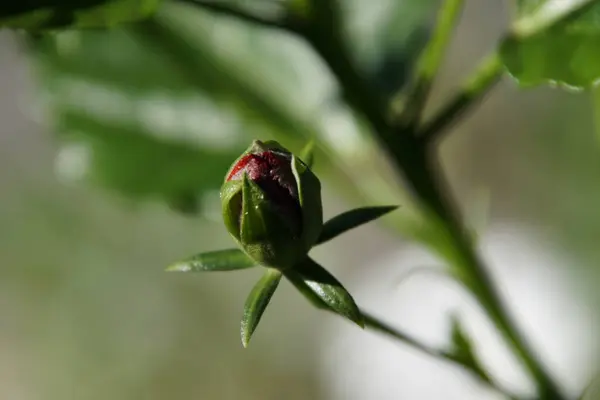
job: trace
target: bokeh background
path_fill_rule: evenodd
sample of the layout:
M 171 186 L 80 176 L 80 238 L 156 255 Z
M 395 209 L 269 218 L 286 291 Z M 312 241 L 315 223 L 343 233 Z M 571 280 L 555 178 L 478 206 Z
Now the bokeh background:
M 166 399 L 501 399 L 463 371 L 311 308 L 287 283 L 280 288 L 247 350 L 239 342 L 239 319 L 246 294 L 260 274 L 258 270 L 200 275 L 168 274 L 162 271 L 171 261 L 199 252 L 233 245 L 218 216 L 218 187 L 227 166 L 253 138 L 275 138 L 297 150 L 308 136 L 317 136 L 322 150 L 316 169 L 323 176 L 326 217 L 363 202 L 362 189 L 383 203 L 404 202 L 362 123 L 341 103 L 329 72 L 305 43 L 289 35 L 202 12 L 185 5 L 168 4 L 149 22 L 103 32 L 64 32 L 52 38 L 28 38 L 4 30 L 0 36 L 0 398 L 21 400 Z M 577 395 L 596 372 L 600 338 L 597 310 L 600 248 L 600 147 L 595 133 L 592 95 L 549 88 L 522 90 L 507 76 L 482 105 L 459 125 L 441 146 L 444 167 L 467 220 L 480 233 L 482 250 L 511 310 L 549 367 L 572 396 Z M 315 251 L 315 257 L 340 278 L 364 307 L 436 346 L 448 343 L 450 315 L 457 314 L 475 341 L 477 349 L 497 380 L 517 393 L 532 394 L 533 387 L 472 301 L 452 280 L 428 271 L 402 279 L 413 268 L 443 268 L 443 264 L 384 224 L 374 224 L 358 229 Z M 436 1 L 344 1 L 349 42 L 358 63 L 381 90 L 390 91 L 402 86 L 435 16 Z M 496 0 L 472 0 L 467 5 L 435 89 L 428 113 L 444 102 L 480 58 L 490 51 L 506 28 L 511 10 Z M 258 11 L 277 14 L 276 3 Z

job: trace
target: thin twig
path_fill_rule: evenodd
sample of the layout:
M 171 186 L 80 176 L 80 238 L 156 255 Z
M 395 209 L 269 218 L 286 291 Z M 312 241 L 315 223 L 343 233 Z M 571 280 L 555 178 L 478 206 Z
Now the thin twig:
M 442 189 L 443 184 L 426 145 L 434 140 L 460 115 L 474 104 L 491 88 L 501 75 L 502 70 L 499 58 L 495 55 L 485 62 L 463 89 L 437 117 L 421 131 L 424 135 L 418 140 L 406 139 L 409 135 L 393 135 L 389 125 L 387 115 L 387 104 L 358 71 L 347 51 L 339 25 L 336 0 L 311 0 L 311 24 L 296 31 L 308 40 L 322 57 L 338 80 L 350 104 L 367 118 L 377 136 L 399 170 L 404 172 L 410 186 L 425 208 L 432 212 L 439 228 L 445 233 L 451 250 L 448 261 L 461 270 L 461 276 L 515 352 L 521 359 L 537 383 L 540 398 L 556 400 L 564 399 L 559 389 L 516 328 L 504 307 L 484 265 L 476 253 Z M 214 11 L 224 13 L 262 25 L 279 28 L 290 29 L 288 24 L 219 7 L 201 0 L 183 0 L 194 4 L 202 3 Z M 573 8 L 561 15 L 553 15 L 549 18 L 532 19 L 521 31 L 530 34 L 558 23 L 580 9 Z M 376 329 L 410 344 L 431 355 L 440 356 L 439 351 L 429 348 L 382 324 L 370 324 Z M 591 1 L 579 0 L 578 4 L 582 7 Z M 446 353 L 443 358 L 452 359 Z
M 367 84 L 344 52 L 345 44 L 342 40 L 333 15 L 336 4 L 335 0 L 312 0 L 312 8 L 322 12 L 317 22 L 321 26 L 325 24 L 335 27 L 318 31 L 322 36 L 319 41 L 311 40 L 316 48 L 337 78 L 349 97 L 351 104 L 366 116 L 372 125 L 374 132 L 398 169 L 403 172 L 414 194 L 420 201 L 425 211 L 431 213 L 432 222 L 440 231 L 450 249 L 436 249 L 444 252 L 450 264 L 459 269 L 457 273 L 475 296 L 514 351 L 521 359 L 536 382 L 539 396 L 543 399 L 560 400 L 564 398 L 559 388 L 516 327 L 505 308 L 485 266 L 473 248 L 471 242 L 444 191 L 445 184 L 437 169 L 436 162 L 426 140 L 411 140 L 412 136 L 391 134 L 385 115 L 382 115 L 382 109 L 376 110 L 374 106 L 377 96 L 373 96 L 371 87 Z M 494 85 L 501 73 L 501 65 L 497 56 L 493 56 L 467 85 L 456 101 L 451 102 L 450 111 L 443 112 L 436 129 L 440 130 L 454 120 L 455 116 L 473 104 Z M 344 56 L 344 65 L 338 62 L 340 54 Z M 326 50 L 337 50 L 329 55 Z M 427 135 L 437 135 L 436 131 Z
M 418 124 L 440 66 L 451 38 L 451 34 L 455 27 L 464 5 L 464 0 L 446 0 L 439 10 L 435 29 L 426 47 L 423 51 L 417 63 L 415 79 L 411 89 L 408 94 L 399 94 L 395 96 L 393 102 L 406 96 L 408 100 L 396 122 L 401 129 L 410 128 Z
M 479 102 L 495 85 L 500 79 L 504 71 L 499 54 L 495 53 L 486 58 L 477 68 L 459 92 L 433 119 L 420 129 L 420 135 L 426 143 L 436 143 L 448 129 L 450 125 L 467 111 Z M 556 25 L 563 23 L 584 13 L 597 4 L 597 0 L 576 0 L 572 2 L 565 2 L 567 7 L 557 7 L 553 5 L 546 4 L 533 15 L 522 18 L 514 22 L 507 37 L 519 40 L 529 37 Z
M 449 127 L 467 111 L 479 103 L 483 96 L 492 90 L 496 83 L 499 82 L 504 70 L 498 54 L 494 53 L 482 61 L 470 78 L 465 82 L 457 95 L 435 116 L 420 129 L 418 134 L 427 143 L 437 142 L 443 134 L 447 132 Z

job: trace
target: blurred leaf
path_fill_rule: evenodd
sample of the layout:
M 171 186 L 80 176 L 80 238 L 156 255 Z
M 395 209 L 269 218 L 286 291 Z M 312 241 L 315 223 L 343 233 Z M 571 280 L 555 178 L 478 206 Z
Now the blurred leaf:
M 371 80 L 385 93 L 392 94 L 404 85 L 412 69 L 417 54 L 426 42 L 433 17 L 440 0 L 423 0 L 419 1 L 401 0 L 374 0 L 370 1 L 356 0 L 340 2 L 345 12 L 348 40 L 359 61 L 371 76 Z
M 452 348 L 448 355 L 455 360 L 473 371 L 483 380 L 487 382 L 491 382 L 490 378 L 481 365 L 475 353 L 471 339 L 464 330 L 457 316 L 452 316 L 451 337 Z
M 527 16 L 531 15 L 537 11 L 540 6 L 544 4 L 548 0 L 517 0 L 513 3 L 516 3 L 515 12 L 518 18 Z
M 369 207 L 359 208 L 347 211 L 334 217 L 325 223 L 317 244 L 321 244 L 338 236 L 349 230 L 356 228 L 361 225 L 365 224 L 383 216 L 388 213 L 398 208 L 398 206 L 376 206 L 374 207 Z
M 319 308 L 326 308 L 352 321 L 361 327 L 364 327 L 364 322 L 360 312 L 352 297 L 337 279 L 321 266 L 308 257 L 305 262 L 298 266 L 292 269 L 283 270 L 285 277 L 314 305 Z
M 244 311 L 241 323 L 241 338 L 243 346 L 247 347 L 252 336 L 263 314 L 280 282 L 282 275 L 280 271 L 273 269 L 268 269 L 256 285 L 254 286 L 247 299 L 244 307 Z
M 221 37 L 213 35 L 214 19 L 193 8 L 168 2 L 155 18 L 143 23 L 104 32 L 65 32 L 35 41 L 32 46 L 47 116 L 65 144 L 57 159 L 57 171 L 67 178 L 85 178 L 135 198 L 148 197 L 164 199 L 176 207 L 190 211 L 206 194 L 216 193 L 222 182 L 222 176 L 253 136 L 270 137 L 280 132 L 300 138 L 313 135 L 300 118 L 283 104 L 257 74 L 247 72 L 253 67 L 232 58 L 222 51 Z M 238 27 L 231 37 L 248 38 L 256 35 L 246 27 Z
M 110 27 L 120 23 L 134 21 L 148 16 L 156 10 L 161 0 L 31 0 L 27 1 L 4 1 L 0 7 L 0 26 L 37 31 L 46 29 L 67 28 L 91 28 Z
M 600 2 L 586 0 L 523 0 L 518 3 L 518 14 L 521 18 L 515 22 L 517 34 L 509 36 L 501 45 L 501 57 L 509 72 L 524 86 L 538 85 L 545 83 L 561 84 L 573 87 L 589 87 L 600 78 Z M 520 34 L 518 29 L 520 22 L 535 18 L 544 19 L 544 15 L 549 15 L 548 20 L 557 11 L 588 4 L 596 3 L 576 13 L 565 21 L 535 34 Z M 522 23 L 526 28 L 529 24 Z
M 167 271 L 182 272 L 196 272 L 219 271 L 228 271 L 251 268 L 258 265 L 253 261 L 244 253 L 238 249 L 223 250 L 201 253 L 184 260 L 174 263 L 167 268 Z

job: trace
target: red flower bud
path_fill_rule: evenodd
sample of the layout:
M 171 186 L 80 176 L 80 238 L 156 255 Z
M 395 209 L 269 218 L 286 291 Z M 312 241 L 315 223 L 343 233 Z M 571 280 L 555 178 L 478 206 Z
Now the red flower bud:
M 320 184 L 317 178 L 303 162 L 275 142 L 256 142 L 234 163 L 226 176 L 221 192 L 224 222 L 229 232 L 251 258 L 260 264 L 276 268 L 284 268 L 292 266 L 304 259 L 318 238 L 322 227 L 322 210 L 320 194 Z

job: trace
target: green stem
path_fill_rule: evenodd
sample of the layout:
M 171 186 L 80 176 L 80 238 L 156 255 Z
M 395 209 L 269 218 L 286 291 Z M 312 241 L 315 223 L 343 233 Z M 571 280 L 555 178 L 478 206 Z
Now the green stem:
M 484 264 L 475 251 L 472 245 L 469 234 L 462 227 L 450 202 L 443 194 L 447 192 L 445 188 L 445 182 L 440 178 L 431 151 L 422 152 L 423 158 L 415 157 L 411 160 L 414 164 L 409 169 L 405 168 L 407 179 L 415 190 L 423 206 L 432 213 L 431 221 L 442 232 L 443 240 L 448 245 L 439 253 L 451 264 L 458 279 L 462 281 L 470 290 L 491 319 L 497 328 L 527 369 L 536 383 L 540 399 L 551 400 L 559 400 L 564 399 L 559 388 L 529 345 L 505 308 L 500 296 Z
M 420 57 L 417 63 L 414 83 L 408 95 L 400 94 L 393 101 L 406 97 L 410 100 L 405 106 L 401 113 L 397 122 L 400 128 L 411 127 L 418 124 L 436 75 L 439 69 L 452 35 L 451 34 L 456 25 L 458 19 L 463 8 L 464 0 L 446 0 L 438 12 L 437 23 L 431 38 Z
M 437 142 L 442 134 L 447 132 L 452 123 L 481 100 L 484 95 L 489 92 L 500 79 L 504 71 L 503 66 L 497 53 L 496 52 L 484 59 L 471 76 L 463 85 L 459 92 L 442 110 L 420 129 L 419 135 L 427 142 Z
M 484 265 L 473 248 L 468 235 L 463 228 L 450 200 L 445 197 L 445 183 L 439 173 L 430 143 L 434 143 L 441 133 L 466 110 L 478 102 L 498 80 L 503 70 L 498 55 L 494 54 L 483 63 L 454 99 L 428 124 L 421 130 L 419 136 L 397 134 L 390 125 L 387 114 L 388 102 L 378 94 L 359 72 L 348 53 L 339 24 L 336 0 L 308 0 L 311 14 L 310 21 L 293 29 L 307 39 L 321 56 L 338 80 L 348 102 L 369 121 L 380 143 L 398 170 L 402 172 L 410 188 L 425 210 L 432 216 L 431 221 L 442 232 L 445 243 L 441 252 L 454 268 L 457 275 L 469 288 L 535 380 L 538 388 L 540 398 L 546 400 L 563 400 L 558 387 L 531 350 L 505 309 L 498 293 Z M 521 36 L 534 34 L 555 24 L 588 6 L 591 0 L 579 0 L 576 5 L 557 14 L 550 13 L 517 22 L 512 32 Z M 433 355 L 440 356 L 439 352 L 423 346 L 373 319 L 369 319 L 367 324 L 382 332 L 397 338 Z M 437 50 L 422 71 L 424 77 L 432 77 L 436 70 L 445 44 L 441 38 Z
M 458 114 L 479 100 L 497 80 L 501 72 L 500 61 L 495 55 L 488 59 L 464 88 L 465 92 L 459 95 L 434 123 L 435 130 L 424 136 L 418 137 L 396 134 L 387 122 L 380 100 L 352 62 L 340 33 L 339 22 L 336 18 L 336 0 L 312 0 L 315 25 L 310 28 L 319 36 L 307 36 L 339 81 L 352 106 L 368 118 L 378 139 L 398 170 L 403 172 L 409 187 L 427 212 L 432 214 L 432 221 L 444 232 L 450 256 L 446 258 L 455 268 L 458 276 L 469 288 L 536 381 L 539 394 L 543 400 L 563 400 L 558 387 L 531 350 L 506 311 L 484 266 L 472 247 L 467 234 L 462 227 L 453 206 L 444 194 L 445 183 L 441 178 L 428 140 L 437 135 L 440 130 L 456 118 Z

